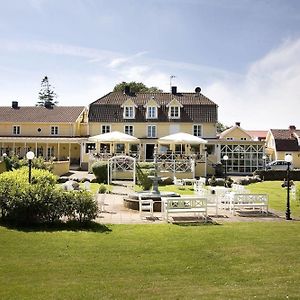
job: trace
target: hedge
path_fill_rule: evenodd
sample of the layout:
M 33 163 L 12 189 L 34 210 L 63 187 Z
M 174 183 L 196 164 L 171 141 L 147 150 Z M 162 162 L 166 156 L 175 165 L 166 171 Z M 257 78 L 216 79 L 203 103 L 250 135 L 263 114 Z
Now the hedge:
M 107 175 L 108 170 L 107 167 L 107 162 L 99 161 L 97 161 L 92 164 L 92 171 L 96 178 L 96 181 L 99 183 L 107 183 L 108 180 Z
M 283 170 L 265 170 L 267 171 L 262 170 L 258 170 L 254 172 L 254 175 L 258 175 L 261 179 L 271 181 L 279 180 L 283 180 L 287 178 L 287 171 Z M 300 179 L 300 171 L 293 170 L 291 171 L 290 172 L 290 179 L 292 180 L 299 181 Z

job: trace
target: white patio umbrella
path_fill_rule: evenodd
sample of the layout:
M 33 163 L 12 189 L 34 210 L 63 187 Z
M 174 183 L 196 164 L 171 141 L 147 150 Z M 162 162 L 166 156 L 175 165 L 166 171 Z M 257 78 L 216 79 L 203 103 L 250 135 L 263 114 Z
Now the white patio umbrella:
M 161 144 L 203 144 L 207 143 L 207 141 L 201 138 L 187 133 L 181 132 L 173 134 L 158 139 L 158 142 Z
M 93 142 L 108 143 L 115 143 L 119 142 L 130 143 L 139 143 L 139 139 L 133 136 L 117 131 L 113 131 L 113 132 L 106 133 L 90 137 L 89 136 L 89 141 Z

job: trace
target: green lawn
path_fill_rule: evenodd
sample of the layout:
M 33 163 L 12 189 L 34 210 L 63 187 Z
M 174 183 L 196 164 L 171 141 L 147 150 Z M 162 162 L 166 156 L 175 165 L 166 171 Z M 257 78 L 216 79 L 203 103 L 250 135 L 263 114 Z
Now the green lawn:
M 287 191 L 287 189 L 281 187 L 282 181 L 266 181 L 260 183 L 252 184 L 246 187 L 248 189 L 252 192 L 255 193 L 267 193 L 269 196 L 269 204 L 270 208 L 280 212 L 284 213 L 286 209 Z M 296 197 L 299 199 L 292 199 L 291 197 L 290 201 L 292 217 L 300 217 L 300 204 L 299 197 Z M 299 186 L 299 182 L 296 182 L 296 186 Z
M 30 231 L 19 231 L 0 227 L 0 299 L 286 299 L 288 294 L 290 299 L 299 299 L 300 265 L 299 251 L 300 247 L 300 222 L 277 222 L 227 223 L 223 225 L 181 226 L 167 224 L 161 225 L 109 225 L 110 231 L 103 232 L 73 231 L 34 232 Z

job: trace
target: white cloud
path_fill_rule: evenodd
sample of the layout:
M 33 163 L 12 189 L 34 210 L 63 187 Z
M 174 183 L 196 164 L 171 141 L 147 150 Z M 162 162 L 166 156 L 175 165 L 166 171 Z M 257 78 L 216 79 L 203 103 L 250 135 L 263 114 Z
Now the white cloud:
M 298 110 L 300 97 L 300 39 L 293 41 L 286 41 L 279 47 L 269 52 L 266 56 L 252 64 L 244 76 L 236 76 L 236 78 L 226 78 L 217 81 L 209 85 L 207 89 L 208 95 L 219 104 L 219 120 L 229 125 L 237 121 L 241 121 L 245 129 L 252 129 L 286 128 L 292 124 L 300 126 Z

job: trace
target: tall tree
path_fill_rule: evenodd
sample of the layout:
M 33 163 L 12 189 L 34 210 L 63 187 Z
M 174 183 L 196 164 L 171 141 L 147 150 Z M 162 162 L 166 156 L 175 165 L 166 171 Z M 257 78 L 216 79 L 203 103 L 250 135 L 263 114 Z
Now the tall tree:
M 58 104 L 58 101 L 54 99 L 57 98 L 57 94 L 54 91 L 52 87 L 49 82 L 49 80 L 47 76 L 45 76 L 42 81 L 41 84 L 41 88 L 39 92 L 39 99 L 37 103 L 36 102 L 36 106 L 40 106 L 53 105 L 51 106 Z
M 123 82 L 116 84 L 113 90 L 115 92 L 119 91 L 123 91 L 125 90 L 125 86 L 129 86 L 130 87 L 130 91 L 135 93 L 138 92 L 150 92 L 148 93 L 155 92 L 162 92 L 162 90 L 157 87 L 148 87 L 144 84 L 141 82 L 137 82 L 133 81 L 128 83 L 123 81 Z
M 231 127 L 228 126 L 223 124 L 224 123 L 218 122 L 217 123 L 217 133 L 221 133 L 227 129 Z

